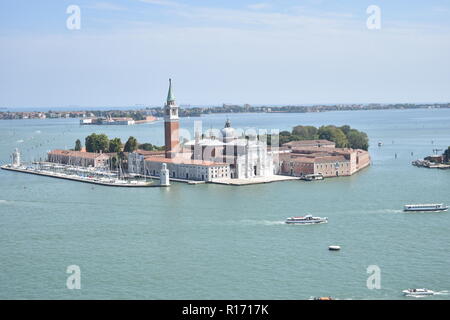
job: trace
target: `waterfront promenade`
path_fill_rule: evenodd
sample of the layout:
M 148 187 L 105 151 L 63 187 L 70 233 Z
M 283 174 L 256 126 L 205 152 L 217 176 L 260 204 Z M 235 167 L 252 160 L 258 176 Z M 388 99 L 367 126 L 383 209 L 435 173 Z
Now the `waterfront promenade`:
M 214 179 L 211 183 L 217 184 L 237 186 L 251 185 L 256 184 L 260 184 L 285 181 L 301 180 L 301 178 L 299 177 L 279 175 L 271 175 L 273 176 L 261 177 L 255 177 L 248 179 L 238 179 L 224 178 L 220 178 Z

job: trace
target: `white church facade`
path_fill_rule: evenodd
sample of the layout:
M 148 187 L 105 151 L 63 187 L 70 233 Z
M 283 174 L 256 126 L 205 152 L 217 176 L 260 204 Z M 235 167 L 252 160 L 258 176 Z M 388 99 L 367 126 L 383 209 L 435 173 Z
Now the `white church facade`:
M 217 136 L 212 136 L 200 138 L 200 133 L 196 133 L 194 140 L 188 141 L 181 145 L 179 139 L 179 129 L 178 108 L 173 94 L 171 81 L 170 82 L 167 100 L 165 107 L 165 154 L 153 154 L 139 150 L 128 155 L 128 169 L 130 173 L 141 174 L 152 176 L 159 176 L 163 163 L 167 169 L 170 178 L 211 182 L 217 179 L 251 179 L 257 177 L 269 177 L 274 175 L 274 167 L 272 155 L 268 153 L 266 143 L 253 137 L 237 137 L 236 130 L 231 127 L 231 122 L 227 120 L 224 127 Z

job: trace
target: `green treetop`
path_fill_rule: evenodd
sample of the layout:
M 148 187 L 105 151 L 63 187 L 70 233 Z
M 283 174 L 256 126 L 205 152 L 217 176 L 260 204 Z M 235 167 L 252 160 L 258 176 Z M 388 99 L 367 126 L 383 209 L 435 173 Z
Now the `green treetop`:
M 96 134 L 94 133 L 86 137 L 85 141 L 86 151 L 89 152 L 108 152 L 109 148 L 109 141 L 108 137 L 104 134 Z
M 132 152 L 138 149 L 138 143 L 135 137 L 130 136 L 126 143 L 125 144 L 124 148 L 124 152 Z
M 81 142 L 78 138 L 76 141 L 74 150 L 77 151 L 81 151 L 82 148 L 81 143 Z
M 114 153 L 121 152 L 122 147 L 122 143 L 120 138 L 115 138 L 109 141 L 109 152 Z

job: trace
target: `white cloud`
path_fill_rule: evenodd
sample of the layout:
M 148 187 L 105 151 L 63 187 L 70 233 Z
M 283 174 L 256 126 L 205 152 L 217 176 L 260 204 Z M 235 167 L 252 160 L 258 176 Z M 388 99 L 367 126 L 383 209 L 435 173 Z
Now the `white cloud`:
M 449 7 L 441 6 L 433 6 L 432 9 L 433 12 L 440 13 L 448 13 L 450 12 L 450 8 Z
M 256 4 L 251 4 L 247 6 L 250 9 L 257 10 L 270 8 L 271 6 L 270 4 L 266 3 L 254 3 Z
M 180 6 L 181 4 L 177 2 L 168 0 L 138 0 L 141 2 L 155 5 L 164 6 Z
M 106 2 L 98 2 L 91 5 L 89 5 L 83 6 L 86 8 L 99 10 L 116 11 L 123 11 L 128 9 L 126 8 L 112 3 Z

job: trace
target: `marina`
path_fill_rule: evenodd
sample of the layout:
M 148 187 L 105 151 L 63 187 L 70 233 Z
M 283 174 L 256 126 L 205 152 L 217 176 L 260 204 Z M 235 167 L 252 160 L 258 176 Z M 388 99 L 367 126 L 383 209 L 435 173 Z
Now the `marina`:
M 128 180 L 110 177 L 106 174 L 102 174 L 99 172 L 84 172 L 88 175 L 78 175 L 73 172 L 80 172 L 81 168 L 65 168 L 61 166 L 57 169 L 67 170 L 72 172 L 65 173 L 61 171 L 51 171 L 49 166 L 45 169 L 36 167 L 26 166 L 15 167 L 11 165 L 3 165 L 0 169 L 6 170 L 49 177 L 74 181 L 79 182 L 95 184 L 104 186 L 117 187 L 160 187 L 160 185 L 150 182 L 135 180 Z M 104 177 L 99 177 L 100 175 Z M 54 166 L 53 169 L 56 169 Z

